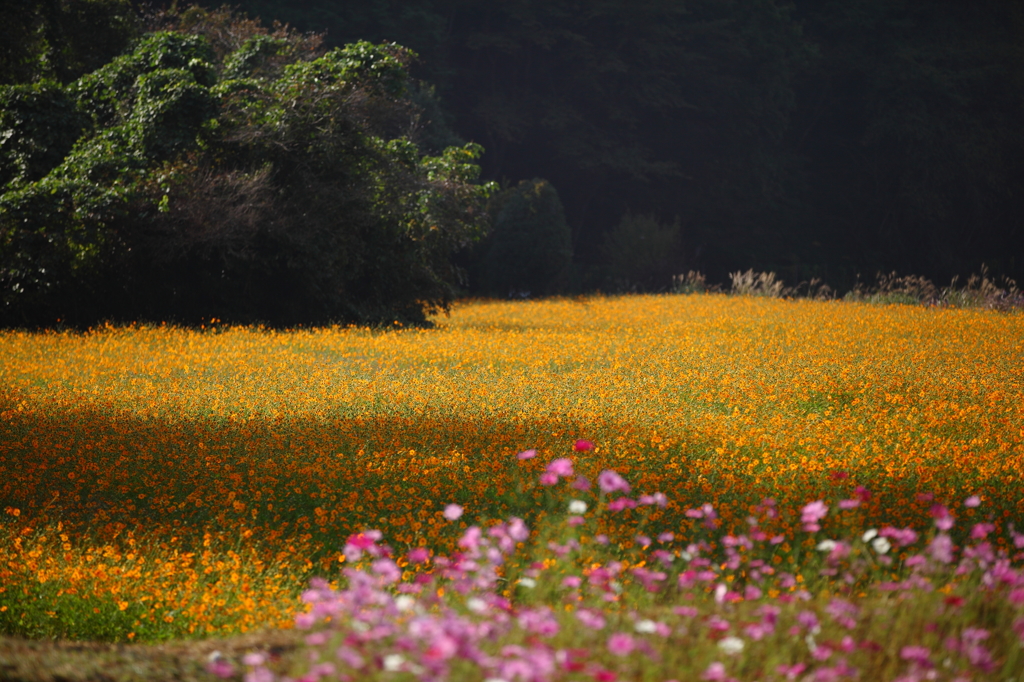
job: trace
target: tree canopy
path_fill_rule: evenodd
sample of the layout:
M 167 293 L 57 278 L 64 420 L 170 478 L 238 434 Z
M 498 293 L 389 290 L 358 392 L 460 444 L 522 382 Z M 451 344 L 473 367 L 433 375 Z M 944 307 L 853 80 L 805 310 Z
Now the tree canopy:
M 319 38 L 277 26 L 273 31 L 229 12 L 197 10 L 163 17 L 165 30 L 143 35 L 127 53 L 65 84 L 48 79 L 0 88 L 0 154 L 3 188 L 0 198 L 0 320 L 4 325 L 91 324 L 104 319 L 198 321 L 209 319 L 276 324 L 423 322 L 427 312 L 447 307 L 460 285 L 460 274 L 450 255 L 479 239 L 486 227 L 485 201 L 491 188 L 477 183 L 479 146 L 470 144 L 425 155 L 417 145 L 420 111 L 410 97 L 408 67 L 416 55 L 399 45 L 358 42 L 330 50 L 321 49 Z

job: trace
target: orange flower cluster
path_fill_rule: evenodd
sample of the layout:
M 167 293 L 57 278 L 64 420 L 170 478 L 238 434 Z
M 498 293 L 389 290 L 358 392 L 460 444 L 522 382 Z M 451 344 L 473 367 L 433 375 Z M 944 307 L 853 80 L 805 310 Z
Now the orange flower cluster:
M 535 525 L 550 509 L 535 476 L 555 457 L 572 456 L 579 472 L 593 479 L 602 468 L 614 468 L 642 492 L 664 491 L 671 503 L 648 520 L 652 529 L 687 531 L 686 509 L 709 501 L 726 526 L 742 524 L 763 497 L 775 497 L 782 506 L 849 497 L 857 485 L 872 491 L 859 513 L 862 524 L 922 525 L 931 504 L 980 494 L 997 523 L 1024 518 L 1024 317 L 983 311 L 701 295 L 463 303 L 433 329 L 381 332 L 350 328 L 287 331 L 235 328 L 202 331 L 163 327 L 102 328 L 86 334 L 6 332 L 0 335 L 0 557 L 7 580 L 64 581 L 71 590 L 88 576 L 90 591 L 166 605 L 186 617 L 194 633 L 280 621 L 307 575 L 332 571 L 347 535 L 377 527 L 396 548 L 423 545 L 448 552 L 466 521 L 523 516 Z M 455 502 L 467 509 L 460 524 L 443 519 L 444 505 Z M 782 515 L 773 529 L 793 537 L 800 518 Z M 144 564 L 129 558 L 128 536 L 148 548 Z M 636 511 L 621 512 L 622 530 L 636 529 Z M 573 454 L 573 442 L 590 439 L 597 448 Z M 537 458 L 518 461 L 515 453 L 536 447 Z

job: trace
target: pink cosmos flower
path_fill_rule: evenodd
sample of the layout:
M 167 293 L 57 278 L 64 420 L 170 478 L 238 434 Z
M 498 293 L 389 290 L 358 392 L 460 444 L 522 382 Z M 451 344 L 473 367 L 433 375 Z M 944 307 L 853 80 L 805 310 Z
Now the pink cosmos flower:
M 596 630 L 604 629 L 606 622 L 600 611 L 588 609 L 579 609 L 576 613 L 577 619 L 586 627 Z
M 946 507 L 940 504 L 937 504 L 931 507 L 930 512 L 931 515 L 935 520 L 936 527 L 941 531 L 948 531 L 954 526 L 954 518 Z
M 903 646 L 900 651 L 900 658 L 910 661 L 922 667 L 931 667 L 931 662 L 929 657 L 931 652 L 927 647 L 921 646 Z
M 612 512 L 617 512 L 627 508 L 636 508 L 637 504 L 633 499 L 622 497 L 624 498 L 618 498 L 608 503 L 608 510 Z
M 620 656 L 625 656 L 631 653 L 635 648 L 635 641 L 631 635 L 624 633 L 614 633 L 609 639 L 607 645 L 610 652 L 615 655 Z
M 372 563 L 372 570 L 381 577 L 386 584 L 397 582 L 401 577 L 402 571 L 398 567 L 396 563 L 390 559 L 378 559 Z
M 712 662 L 704 672 L 701 678 L 710 682 L 725 682 L 729 679 L 724 665 L 720 662 Z
M 884 527 L 879 531 L 879 535 L 893 540 L 898 546 L 903 547 L 908 546 L 916 542 L 918 538 L 918 534 L 913 529 L 909 528 L 899 529 L 891 527 Z
M 557 458 L 549 463 L 546 468 L 547 472 L 552 473 L 560 477 L 567 478 L 574 475 L 572 461 L 568 458 Z
M 539 480 L 539 484 L 546 486 L 552 486 L 558 483 L 559 479 L 558 475 L 554 473 L 546 471 L 540 475 Z
M 571 486 L 575 489 L 585 491 L 590 490 L 591 486 L 590 482 L 585 476 L 579 475 L 575 480 Z
M 598 485 L 602 492 L 609 493 L 618 491 L 628 494 L 631 490 L 630 486 L 626 480 L 613 470 L 603 470 L 598 477 Z
M 454 521 L 460 518 L 463 514 L 463 508 L 456 504 L 448 504 L 445 508 L 443 514 L 445 518 L 451 521 Z
M 573 445 L 575 451 L 589 451 L 595 449 L 595 444 L 591 441 L 583 439 L 575 440 L 574 447 Z
M 667 505 L 667 496 L 663 493 L 657 492 L 652 495 L 642 495 L 637 499 L 641 505 L 654 505 L 664 509 Z
M 520 460 L 525 460 L 533 458 L 537 456 L 537 451 L 534 449 L 528 449 L 517 454 L 517 458 Z
M 931 541 L 928 547 L 928 551 L 935 560 L 945 564 L 951 563 L 954 558 L 954 545 L 950 536 L 944 533 L 938 533 Z
M 820 530 L 821 526 L 817 523 L 827 515 L 829 508 L 821 499 L 804 506 L 801 510 L 801 521 L 804 526 L 804 530 L 810 532 L 815 532 Z
M 994 524 L 982 522 L 974 525 L 970 534 L 971 539 L 985 539 L 989 534 L 995 530 Z
M 209 662 L 206 667 L 207 671 L 223 679 L 227 679 L 235 675 L 235 670 L 231 663 L 225 659 L 218 656 Z
M 407 555 L 407 560 L 411 563 L 425 563 L 429 558 L 429 552 L 426 548 L 421 547 L 415 548 L 409 551 Z
M 266 655 L 259 652 L 251 652 L 243 655 L 243 663 L 248 666 L 262 666 L 266 661 Z
M 979 506 L 981 502 L 980 496 L 974 495 L 967 498 L 964 502 L 964 506 L 970 508 L 974 508 Z
M 776 669 L 779 674 L 784 675 L 790 680 L 794 680 L 807 669 L 807 665 L 803 663 L 797 663 L 792 665 L 780 664 Z

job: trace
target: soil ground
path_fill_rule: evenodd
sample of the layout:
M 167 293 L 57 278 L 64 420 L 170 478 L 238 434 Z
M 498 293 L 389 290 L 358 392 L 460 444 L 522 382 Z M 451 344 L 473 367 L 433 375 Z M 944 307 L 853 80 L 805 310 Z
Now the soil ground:
M 301 634 L 294 631 L 268 630 L 225 639 L 211 639 L 195 641 L 178 641 L 155 644 L 118 644 L 89 642 L 34 640 L 0 637 L 0 682 L 213 682 L 221 679 L 206 671 L 206 665 L 217 652 L 235 665 L 240 680 L 243 668 L 240 664 L 243 654 L 253 651 L 269 653 L 273 668 L 286 670 L 301 641 Z

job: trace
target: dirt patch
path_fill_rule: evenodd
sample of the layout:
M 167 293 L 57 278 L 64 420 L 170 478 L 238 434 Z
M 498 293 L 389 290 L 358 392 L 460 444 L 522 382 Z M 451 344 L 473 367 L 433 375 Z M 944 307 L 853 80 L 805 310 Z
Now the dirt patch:
M 268 630 L 225 639 L 211 639 L 195 641 L 177 641 L 158 644 L 112 644 L 108 643 L 34 640 L 0 637 L 0 682 L 165 682 L 213 682 L 220 679 L 205 669 L 213 657 L 222 657 L 234 665 L 236 670 L 235 678 L 240 680 L 244 671 L 241 661 L 246 652 L 261 651 L 269 655 L 272 670 L 288 671 L 301 643 L 301 633 L 285 630 Z

